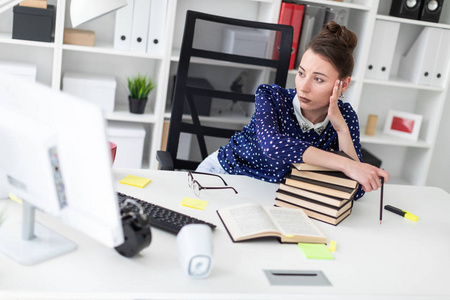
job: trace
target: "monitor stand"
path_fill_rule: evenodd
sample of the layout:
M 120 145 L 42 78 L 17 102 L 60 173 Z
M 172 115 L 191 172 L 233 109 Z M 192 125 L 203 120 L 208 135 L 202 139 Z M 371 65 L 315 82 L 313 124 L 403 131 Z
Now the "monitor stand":
M 22 223 L 5 220 L 0 226 L 0 251 L 19 263 L 25 265 L 32 265 L 61 255 L 73 251 L 76 247 L 75 243 L 71 241 L 59 234 L 47 228 L 39 223 L 35 222 L 35 207 L 23 200 L 23 216 Z

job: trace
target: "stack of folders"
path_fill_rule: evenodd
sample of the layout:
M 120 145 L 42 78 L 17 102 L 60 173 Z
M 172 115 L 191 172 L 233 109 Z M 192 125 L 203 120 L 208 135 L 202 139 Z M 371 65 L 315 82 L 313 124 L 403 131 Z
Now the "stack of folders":
M 398 76 L 416 84 L 439 86 L 444 87 L 447 80 L 447 70 L 450 63 L 450 56 L 447 54 L 450 46 L 450 29 L 430 27 L 424 27 L 411 45 L 401 57 L 398 72 Z M 395 21 L 380 20 L 376 20 L 372 38 L 371 47 L 367 63 L 366 77 L 379 80 L 389 80 L 391 75 L 397 73 L 393 68 L 394 56 L 398 47 L 398 41 L 401 36 L 400 29 L 400 23 Z
M 340 8 L 328 7 L 317 4 L 299 4 L 294 1 L 283 1 L 281 4 L 278 23 L 293 26 L 293 38 L 291 58 L 289 69 L 294 69 L 298 68 L 302 56 L 312 38 L 320 32 L 325 24 L 330 21 L 334 21 L 342 25 L 347 25 L 349 16 L 349 9 L 345 8 Z M 274 59 L 278 59 L 278 54 L 277 49 L 279 45 L 279 38 L 277 38 L 274 49 Z
M 163 41 L 165 28 L 168 0 L 126 0 L 128 5 L 120 9 L 116 13 L 114 40 L 114 49 L 122 51 L 128 51 L 142 53 L 148 53 L 152 55 L 163 55 Z
M 301 208 L 310 217 L 333 225 L 337 225 L 351 213 L 353 204 L 353 199 L 358 189 L 359 185 L 357 181 L 349 178 L 343 173 L 339 171 L 319 167 L 303 163 L 293 165 L 291 174 L 286 178 L 285 182 L 280 184 L 277 194 L 275 205 L 281 207 Z

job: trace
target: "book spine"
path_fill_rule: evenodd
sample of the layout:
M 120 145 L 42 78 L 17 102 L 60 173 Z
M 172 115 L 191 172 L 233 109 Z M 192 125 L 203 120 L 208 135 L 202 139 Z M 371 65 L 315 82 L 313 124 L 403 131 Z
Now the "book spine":
M 293 3 L 282 2 L 281 4 L 279 17 L 278 24 L 289 25 L 291 25 L 292 16 L 294 7 Z M 278 60 L 279 56 L 279 49 L 281 41 L 281 34 L 279 31 L 277 34 L 273 52 L 273 58 L 274 60 Z
M 293 9 L 291 21 L 290 25 L 293 27 L 293 39 L 292 50 L 290 61 L 289 70 L 291 70 L 295 68 L 295 63 L 297 55 L 299 41 L 301 28 L 303 20 L 304 10 L 304 5 L 296 4 L 294 4 Z

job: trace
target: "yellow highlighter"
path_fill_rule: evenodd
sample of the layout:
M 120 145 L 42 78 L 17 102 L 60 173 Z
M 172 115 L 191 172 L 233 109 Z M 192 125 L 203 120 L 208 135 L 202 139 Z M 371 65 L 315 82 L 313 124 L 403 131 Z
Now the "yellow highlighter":
M 386 205 L 384 208 L 387 210 L 404 217 L 405 218 L 414 221 L 418 221 L 419 217 L 407 211 L 394 207 L 390 205 Z

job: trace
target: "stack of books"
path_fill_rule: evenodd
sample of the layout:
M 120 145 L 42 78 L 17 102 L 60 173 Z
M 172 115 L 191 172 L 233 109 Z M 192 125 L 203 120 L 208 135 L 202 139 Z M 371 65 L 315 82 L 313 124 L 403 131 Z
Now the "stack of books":
M 275 205 L 280 207 L 301 208 L 309 217 L 334 225 L 336 225 L 349 216 L 352 210 L 353 203 L 353 199 L 359 187 L 359 183 L 348 177 L 342 172 L 311 165 L 303 163 L 293 165 L 291 174 L 286 179 L 284 183 L 281 183 L 276 195 Z

